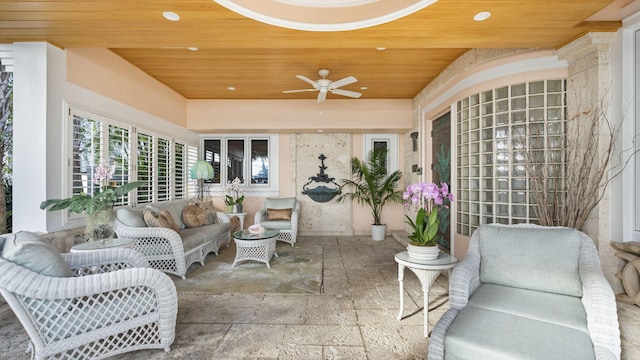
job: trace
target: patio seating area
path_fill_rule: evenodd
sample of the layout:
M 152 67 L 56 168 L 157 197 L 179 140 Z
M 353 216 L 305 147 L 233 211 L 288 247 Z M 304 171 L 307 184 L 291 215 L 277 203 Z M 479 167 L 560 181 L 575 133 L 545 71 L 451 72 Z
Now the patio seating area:
M 320 294 L 287 293 L 281 292 L 250 293 L 241 291 L 218 294 L 178 292 L 178 311 L 175 341 L 169 353 L 159 350 L 144 350 L 118 356 L 113 359 L 252 359 L 426 359 L 428 344 L 422 333 L 422 291 L 416 277 L 408 272 L 405 277 L 405 318 L 399 322 L 396 318 L 399 301 L 397 275 L 397 265 L 394 260 L 394 254 L 403 250 L 403 246 L 391 236 L 380 242 L 372 242 L 368 236 L 341 237 L 331 236 L 299 236 L 295 247 L 318 247 L 322 249 L 322 282 Z M 3 350 L 0 359 L 27 359 L 28 336 L 6 304 L 0 307 L 0 346 Z M 622 342 L 622 359 L 640 359 L 640 307 L 618 302 L 618 310 Z M 430 292 L 430 329 L 448 308 L 448 278 L 444 272 L 436 281 Z M 234 243 L 229 247 L 221 247 L 219 258 L 210 253 L 205 262 L 205 267 L 218 261 L 230 261 L 234 256 L 221 256 L 228 252 L 235 253 Z M 267 270 L 265 265 L 248 262 L 235 266 L 244 270 L 253 267 L 259 273 Z M 187 280 L 193 271 L 202 271 L 199 264 L 194 264 L 187 273 Z M 283 257 L 272 260 L 271 269 L 278 272 L 278 263 Z M 292 249 L 288 243 L 278 243 L 277 248 Z M 171 276 L 174 281 L 183 281 L 177 276 Z

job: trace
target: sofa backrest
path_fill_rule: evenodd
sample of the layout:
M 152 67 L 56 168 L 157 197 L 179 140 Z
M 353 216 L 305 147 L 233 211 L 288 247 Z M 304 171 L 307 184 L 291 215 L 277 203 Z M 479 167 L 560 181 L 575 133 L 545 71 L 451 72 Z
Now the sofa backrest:
M 575 229 L 556 227 L 529 227 L 507 226 L 489 224 L 481 226 L 475 231 L 479 231 L 480 267 L 480 281 L 482 282 L 580 297 L 582 296 L 582 285 L 579 273 L 580 241 L 580 233 Z
M 146 225 L 143 216 L 144 210 L 149 209 L 159 213 L 164 210 L 166 210 L 170 213 L 180 229 L 184 229 L 186 227 L 182 217 L 182 211 L 192 201 L 188 199 L 181 199 L 172 201 L 153 203 L 141 204 L 135 208 L 122 208 L 118 209 L 116 215 L 117 219 L 127 226 L 138 227 L 145 227 Z

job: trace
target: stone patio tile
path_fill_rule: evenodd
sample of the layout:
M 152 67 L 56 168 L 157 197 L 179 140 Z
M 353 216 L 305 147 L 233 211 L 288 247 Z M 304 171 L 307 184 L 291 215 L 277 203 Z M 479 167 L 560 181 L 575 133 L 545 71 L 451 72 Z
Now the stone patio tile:
M 366 352 L 364 347 L 352 346 L 323 346 L 323 359 L 328 360 L 341 360 L 345 359 L 354 360 L 367 360 Z
M 326 267 L 323 271 L 323 286 L 342 285 L 348 285 L 348 279 L 346 271 L 342 269 L 334 270 L 326 269 Z
M 361 245 L 360 237 L 356 236 L 341 236 L 337 238 L 337 240 L 338 244 L 342 247 L 347 246 L 357 246 Z
M 398 310 L 400 309 L 366 309 L 356 310 L 359 325 L 372 326 L 404 326 L 408 325 L 421 326 L 423 323 L 423 312 L 420 310 L 421 306 L 419 307 L 412 303 L 408 304 L 405 300 L 405 306 L 402 320 L 397 320 Z
M 369 268 L 368 270 L 354 269 L 347 269 L 346 273 L 349 283 L 353 285 L 374 287 L 380 285 L 386 285 L 389 283 L 380 272 L 374 269 Z
M 352 288 L 347 284 L 349 283 L 345 283 L 343 284 L 336 284 L 323 286 L 322 292 L 324 295 L 333 296 L 351 296 L 352 292 Z
M 319 360 L 323 359 L 322 352 L 323 354 L 323 347 L 319 345 L 305 345 L 289 344 L 285 344 L 280 347 L 280 351 L 277 359 L 286 360 L 296 360 L 300 359 L 311 360 Z
M 219 323 L 223 324 L 240 323 L 249 323 L 253 322 L 256 315 L 257 308 L 249 307 L 233 307 L 229 304 L 225 307 L 198 307 L 190 308 L 186 313 L 182 312 L 179 312 L 177 321 L 180 323 Z
M 307 296 L 302 295 L 298 296 L 294 295 L 293 296 L 273 295 L 266 295 L 259 308 L 253 322 L 257 324 L 304 324 L 307 305 Z
M 353 303 L 349 297 L 322 295 L 324 296 L 310 297 L 307 304 L 306 325 L 358 325 L 357 320 L 356 313 L 354 309 Z
M 231 324 L 202 324 L 180 323 L 176 325 L 176 337 L 173 345 L 185 345 L 189 344 L 198 345 L 204 345 L 215 349 L 220 345 L 231 326 Z
M 370 287 L 365 286 L 361 287 L 353 287 L 351 290 L 355 308 L 356 310 L 363 309 L 397 309 L 399 305 L 399 291 L 397 286 L 387 285 L 382 286 Z
M 258 357 L 277 358 L 285 335 L 286 325 L 240 324 L 233 324 L 227 334 L 222 343 L 210 356 L 210 358 L 254 358 Z
M 423 335 L 423 330 L 422 326 L 404 326 L 400 327 L 380 326 L 363 326 L 361 327 L 364 344 L 369 358 L 374 359 L 426 359 L 428 347 L 428 341 Z
M 359 328 L 358 326 L 321 325 L 287 325 L 285 338 L 287 343 L 302 345 L 322 345 L 345 346 L 363 346 Z
M 636 345 L 625 345 L 623 344 L 621 348 L 621 359 L 624 360 L 640 359 L 640 346 Z

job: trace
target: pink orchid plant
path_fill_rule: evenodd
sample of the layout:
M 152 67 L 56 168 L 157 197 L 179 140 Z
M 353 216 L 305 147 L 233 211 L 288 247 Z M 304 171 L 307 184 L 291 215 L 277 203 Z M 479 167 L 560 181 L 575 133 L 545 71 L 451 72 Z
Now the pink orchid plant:
M 448 184 L 444 183 L 439 187 L 434 183 L 427 183 L 423 182 L 409 185 L 403 194 L 404 206 L 408 208 L 417 210 L 416 220 L 411 219 L 408 215 L 405 215 L 407 224 L 412 228 L 413 233 L 409 235 L 410 243 L 416 246 L 435 246 L 440 223 L 438 217 L 438 212 L 441 207 L 448 207 L 449 202 L 453 201 L 453 194 L 449 192 Z

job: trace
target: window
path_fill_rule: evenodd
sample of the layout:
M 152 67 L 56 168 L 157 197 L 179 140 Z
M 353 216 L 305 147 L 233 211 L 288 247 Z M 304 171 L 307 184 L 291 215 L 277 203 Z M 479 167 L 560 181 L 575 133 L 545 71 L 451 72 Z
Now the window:
M 480 224 L 493 223 L 514 224 L 536 221 L 535 202 L 529 192 L 525 163 L 526 152 L 545 154 L 548 164 L 563 157 L 559 154 L 564 136 L 565 92 L 565 80 L 547 80 L 513 85 L 483 92 L 463 99 L 457 103 L 457 181 L 456 212 L 457 233 L 470 236 Z
M 244 186 L 243 191 L 252 193 L 258 196 L 278 196 L 277 162 L 278 158 L 278 135 L 231 135 L 209 136 L 203 138 L 203 159 L 211 163 L 214 169 L 214 178 L 206 183 L 210 184 L 209 189 L 212 195 L 223 195 L 226 189 L 235 178 L 239 178 Z M 224 167 L 221 164 L 221 159 L 225 159 Z
M 373 148 L 383 148 L 388 150 L 386 163 L 388 164 L 387 171 L 389 173 L 398 170 L 398 138 L 397 134 L 364 134 L 364 156 L 366 157 Z
M 108 161 L 115 169 L 111 182 L 117 186 L 133 181 L 141 181 L 145 184 L 117 201 L 116 205 L 130 205 L 183 198 L 195 192 L 187 188 L 190 184 L 187 171 L 189 164 L 195 162 L 198 147 L 143 129 L 138 129 L 128 124 L 103 116 L 71 107 L 69 113 L 71 132 L 70 164 L 71 194 L 87 193 L 94 194 L 98 189 L 93 180 L 94 171 L 101 161 Z M 190 158 L 189 153 L 193 154 Z

